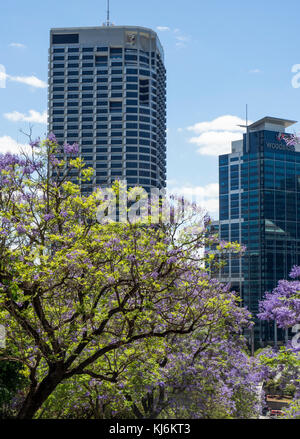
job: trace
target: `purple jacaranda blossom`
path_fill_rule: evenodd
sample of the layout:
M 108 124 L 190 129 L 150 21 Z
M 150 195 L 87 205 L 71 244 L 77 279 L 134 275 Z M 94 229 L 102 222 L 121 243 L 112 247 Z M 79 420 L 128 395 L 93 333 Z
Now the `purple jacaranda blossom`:
M 29 164 L 23 168 L 23 169 L 24 174 L 30 175 L 34 172 L 36 171 L 37 167 L 35 164 Z
M 273 311 L 274 317 L 279 327 L 289 327 L 293 326 L 296 319 L 296 313 L 288 307 L 286 306 L 280 306 L 282 307 L 275 308 Z
M 20 158 L 19 156 L 11 154 L 12 153 L 8 153 L 4 154 L 0 154 L 0 171 L 3 170 L 9 170 L 13 168 L 13 167 L 17 165 L 21 166 L 25 166 L 26 164 L 25 160 Z
M 24 234 L 26 232 L 26 228 L 24 227 L 20 224 L 16 227 L 17 232 L 20 234 Z
M 23 175 L 31 175 L 35 171 L 42 168 L 43 164 L 41 160 L 32 160 L 8 153 L 4 154 L 6 155 L 0 154 L 0 185 L 10 185 L 14 184 L 17 170 L 21 171 Z M 5 176 L 3 176 L 1 181 L 1 170 L 8 172 Z
M 51 132 L 48 136 L 48 137 L 47 139 L 51 142 L 55 143 L 57 142 L 56 135 L 55 137 L 54 133 Z
M 33 195 L 29 193 L 24 193 L 26 194 L 22 194 L 21 198 L 23 198 L 21 199 L 27 202 L 29 202 L 33 200 Z
M 112 238 L 109 242 L 109 244 L 114 245 L 115 244 L 119 244 L 120 243 L 120 239 L 118 238 Z
M 134 255 L 128 255 L 127 259 L 132 262 L 136 261 L 136 256 Z
M 43 217 L 46 222 L 51 220 L 51 219 L 55 218 L 55 215 L 52 213 L 47 213 L 49 214 L 45 214 L 44 217 Z
M 63 209 L 60 213 L 60 215 L 64 217 L 65 219 L 68 215 L 68 212 L 64 210 Z
M 300 282 L 297 280 L 290 281 L 284 280 L 278 281 L 278 286 L 271 292 L 266 292 L 264 300 L 260 302 L 258 317 L 263 320 L 268 320 L 266 321 L 274 320 L 279 328 L 287 328 L 300 323 Z M 298 276 L 298 267 L 293 267 L 292 272 L 292 276 Z
M 60 162 L 55 155 L 52 154 L 49 159 L 51 164 L 53 165 L 51 166 L 56 166 L 60 164 Z
M 169 250 L 169 255 L 172 256 L 177 255 L 183 251 L 180 249 L 174 249 L 170 251 Z
M 64 149 L 64 153 L 67 154 L 74 154 L 74 155 L 78 154 L 79 150 L 79 145 L 76 143 L 75 143 L 71 145 L 67 143 L 65 143 L 63 147 Z
M 34 141 L 32 141 L 29 143 L 32 148 L 39 147 L 40 145 L 40 139 L 39 137 Z
M 294 265 L 289 275 L 291 277 L 289 278 L 295 279 L 299 277 L 300 277 L 300 266 L 298 266 Z
M 204 223 L 204 227 L 206 227 L 211 223 L 211 219 L 209 215 L 207 213 L 204 217 L 203 221 Z
M 116 280 L 112 277 L 108 277 L 107 280 L 107 281 L 109 284 L 113 284 L 115 281 Z
M 77 258 L 80 254 L 78 251 L 79 250 L 75 250 L 67 254 L 67 258 L 71 260 L 76 260 Z
M 176 263 L 177 261 L 177 257 L 175 256 L 173 256 L 171 257 L 167 260 L 168 265 L 169 264 Z

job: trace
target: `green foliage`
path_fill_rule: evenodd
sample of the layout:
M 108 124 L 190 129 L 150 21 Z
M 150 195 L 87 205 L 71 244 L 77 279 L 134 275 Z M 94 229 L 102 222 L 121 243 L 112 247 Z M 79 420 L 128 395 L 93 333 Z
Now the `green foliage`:
M 24 366 L 20 363 L 9 361 L 0 361 L 0 416 L 5 417 L 10 410 L 8 406 L 19 390 L 23 389 L 27 383 L 27 381 L 24 375 Z
M 206 257 L 200 251 L 211 242 L 203 218 L 203 212 L 191 208 L 188 218 L 178 217 L 175 222 L 161 222 L 154 226 L 143 222 L 102 224 L 97 221 L 97 214 L 105 204 L 97 192 L 84 197 L 79 185 L 90 178 L 94 171 L 86 168 L 81 159 L 58 161 L 55 157 L 59 145 L 48 139 L 33 148 L 32 157 L 22 161 L 13 157 L 6 158 L 0 174 L 1 192 L 0 207 L 0 321 L 7 329 L 7 343 L 13 351 L 13 356 L 6 350 L 1 351 L 0 360 L 13 359 L 23 365 L 25 375 L 30 381 L 19 415 L 20 418 L 33 417 L 45 403 L 51 405 L 53 392 L 57 392 L 64 402 L 66 393 L 61 383 L 88 377 L 103 381 L 105 389 L 112 389 L 125 374 L 130 395 L 138 397 L 146 385 L 158 379 L 158 365 L 166 348 L 163 340 L 173 334 L 188 334 L 198 330 L 204 331 L 209 342 L 213 335 L 222 337 L 248 323 L 248 316 L 236 307 L 236 296 L 225 289 L 205 272 Z M 227 244 L 225 251 L 239 252 L 239 246 Z M 70 171 L 78 175 L 78 185 L 70 182 Z M 117 182 L 111 190 L 118 196 L 119 187 Z M 142 378 L 137 375 L 134 371 L 142 371 Z M 114 399 L 109 405 L 115 411 Z M 36 158 L 41 161 L 41 167 L 35 162 Z M 124 402 L 125 412 L 129 401 Z M 215 262 L 210 260 L 210 268 Z
M 285 419 L 300 419 L 300 399 L 293 401 L 289 406 L 283 410 L 283 414 L 281 417 Z

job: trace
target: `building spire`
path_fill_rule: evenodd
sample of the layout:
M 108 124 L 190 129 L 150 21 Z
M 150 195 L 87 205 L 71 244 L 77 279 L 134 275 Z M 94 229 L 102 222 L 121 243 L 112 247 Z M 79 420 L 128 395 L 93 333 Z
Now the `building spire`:
M 110 0 L 107 0 L 107 21 L 106 25 L 109 26 L 110 26 Z
M 246 104 L 246 125 L 238 125 L 239 127 L 246 128 L 246 151 L 249 152 L 249 133 L 248 116 L 248 104 Z

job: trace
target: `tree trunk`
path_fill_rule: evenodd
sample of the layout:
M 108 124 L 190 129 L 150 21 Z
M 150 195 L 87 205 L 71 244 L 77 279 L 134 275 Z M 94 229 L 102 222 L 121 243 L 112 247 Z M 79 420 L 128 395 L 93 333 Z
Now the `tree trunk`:
M 17 417 L 19 419 L 32 419 L 36 413 L 58 385 L 62 382 L 63 378 L 63 374 L 59 372 L 59 374 L 55 372 L 50 374 L 46 377 L 44 379 L 39 385 L 33 393 L 29 393 L 20 410 Z

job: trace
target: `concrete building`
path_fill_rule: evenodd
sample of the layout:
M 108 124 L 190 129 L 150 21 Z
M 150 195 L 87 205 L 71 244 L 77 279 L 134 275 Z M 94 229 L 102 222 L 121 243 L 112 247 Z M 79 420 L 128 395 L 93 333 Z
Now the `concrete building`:
M 95 187 L 109 185 L 116 179 L 127 180 L 129 186 L 142 185 L 148 192 L 152 186 L 161 189 L 166 186 L 166 70 L 164 66 L 164 52 L 156 33 L 150 29 L 139 27 L 106 25 L 99 27 L 50 29 L 49 71 L 48 132 L 53 132 L 61 145 L 65 142 L 72 143 L 77 142 L 80 147 L 80 155 L 85 161 L 87 165 L 95 169 L 93 182 L 82 187 L 82 192 L 92 192 Z

